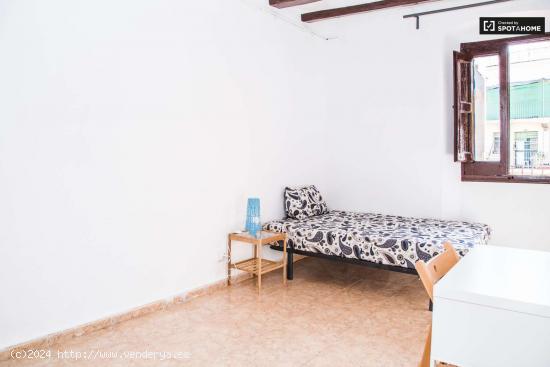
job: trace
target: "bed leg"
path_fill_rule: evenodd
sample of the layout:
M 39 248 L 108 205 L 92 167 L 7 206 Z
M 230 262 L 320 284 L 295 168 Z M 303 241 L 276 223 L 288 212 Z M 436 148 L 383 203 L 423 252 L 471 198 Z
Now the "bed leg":
M 429 304 L 429 308 L 428 306 L 429 311 L 433 311 L 433 303 L 430 299 Z
M 292 249 L 289 248 L 287 252 L 287 278 L 288 280 L 292 280 L 293 278 L 293 254 Z

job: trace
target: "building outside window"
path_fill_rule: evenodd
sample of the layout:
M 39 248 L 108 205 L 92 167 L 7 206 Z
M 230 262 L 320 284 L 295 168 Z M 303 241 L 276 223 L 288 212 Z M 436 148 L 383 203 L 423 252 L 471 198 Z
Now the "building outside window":
M 510 174 L 517 175 L 550 176 L 550 136 L 548 129 L 550 122 L 550 71 L 548 67 L 550 59 L 550 41 L 532 44 L 509 46 L 511 83 L 510 88 Z M 500 103 L 499 64 L 497 56 L 477 57 L 473 64 L 473 75 L 476 109 L 478 116 L 476 126 L 476 159 L 486 161 L 498 161 L 500 157 Z
M 548 129 L 550 125 L 550 79 L 540 78 L 542 79 L 513 83 L 510 88 L 510 130 L 511 138 L 510 173 L 520 175 L 528 174 L 537 175 L 550 175 L 550 135 Z M 486 107 L 486 119 L 485 128 L 487 139 L 484 146 L 492 147 L 486 160 L 498 160 L 498 154 L 500 150 L 499 117 L 499 86 L 492 86 L 487 88 Z M 527 167 L 531 171 L 526 173 Z

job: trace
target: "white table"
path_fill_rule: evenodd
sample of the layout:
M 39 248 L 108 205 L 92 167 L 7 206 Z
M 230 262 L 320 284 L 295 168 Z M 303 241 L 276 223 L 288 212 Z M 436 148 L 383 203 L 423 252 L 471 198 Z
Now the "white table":
M 492 246 L 478 246 L 472 250 L 434 286 L 434 299 L 431 359 L 435 360 L 455 364 L 461 367 L 550 367 L 550 252 L 544 252 Z

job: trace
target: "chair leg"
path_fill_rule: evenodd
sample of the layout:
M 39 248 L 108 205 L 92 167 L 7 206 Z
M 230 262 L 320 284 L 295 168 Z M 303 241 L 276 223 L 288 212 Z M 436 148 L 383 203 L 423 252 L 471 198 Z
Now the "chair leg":
M 419 367 L 431 367 L 430 364 L 431 344 L 431 336 L 432 330 L 431 323 L 429 326 L 426 340 L 422 357 Z

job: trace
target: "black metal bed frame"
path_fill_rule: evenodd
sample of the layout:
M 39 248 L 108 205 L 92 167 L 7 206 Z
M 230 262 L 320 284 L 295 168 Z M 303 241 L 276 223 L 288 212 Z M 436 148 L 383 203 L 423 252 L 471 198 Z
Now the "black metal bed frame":
M 294 264 L 293 255 L 296 254 L 312 257 L 316 257 L 321 258 L 364 266 L 390 271 L 404 273 L 412 275 L 418 275 L 416 269 L 407 268 L 377 263 L 369 261 L 332 255 L 328 255 L 321 253 L 300 250 L 294 249 L 291 245 L 287 249 L 287 280 L 293 280 L 293 266 Z M 271 245 L 270 248 L 279 251 L 283 251 L 282 244 L 280 245 Z M 429 311 L 432 311 L 433 307 L 432 301 L 430 299 L 429 306 Z

